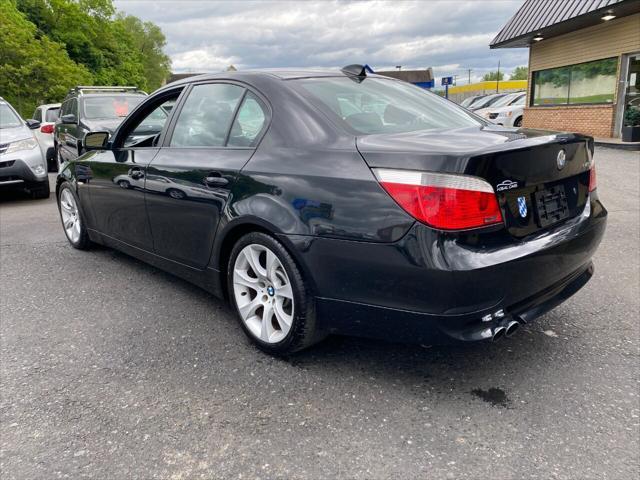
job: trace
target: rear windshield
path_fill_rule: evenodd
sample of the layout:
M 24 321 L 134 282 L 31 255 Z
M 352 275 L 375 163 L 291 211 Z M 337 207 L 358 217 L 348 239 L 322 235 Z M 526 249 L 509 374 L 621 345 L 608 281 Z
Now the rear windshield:
M 54 122 L 58 119 L 59 115 L 60 107 L 52 107 L 48 109 L 47 108 L 44 122 Z
M 135 107 L 146 97 L 142 96 L 106 95 L 90 97 L 84 98 L 84 117 L 88 119 L 97 119 L 126 117 L 134 107 Z
M 368 78 L 359 83 L 347 77 L 330 77 L 294 80 L 318 107 L 332 115 L 338 116 L 339 120 L 355 131 L 362 134 L 391 133 L 401 133 L 422 130 L 448 129 L 482 125 L 481 123 L 460 107 L 418 87 L 402 82 L 376 78 Z
M 21 119 L 17 116 L 15 112 L 10 108 L 8 104 L 4 103 L 0 103 L 0 128 L 11 128 L 20 126 L 22 123 Z

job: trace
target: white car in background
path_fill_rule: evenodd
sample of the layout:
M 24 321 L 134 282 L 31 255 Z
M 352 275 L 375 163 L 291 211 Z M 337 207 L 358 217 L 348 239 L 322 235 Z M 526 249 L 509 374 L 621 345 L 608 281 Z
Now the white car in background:
M 509 105 L 498 108 L 490 109 L 487 116 L 484 118 L 495 124 L 512 127 L 522 127 L 523 113 L 526 100 L 526 94 L 524 94 Z
M 42 105 L 38 106 L 34 112 L 32 118 L 40 123 L 40 128 L 34 131 L 35 136 L 46 159 L 49 171 L 57 171 L 57 164 L 55 160 L 55 153 L 53 135 L 55 123 L 59 115 L 61 103 Z
M 475 110 L 476 114 L 481 116 L 486 119 L 490 120 L 490 113 L 495 112 L 501 108 L 510 106 L 515 104 L 519 101 L 523 101 L 526 97 L 526 92 L 516 92 L 514 93 L 510 93 L 503 96 L 487 107 Z

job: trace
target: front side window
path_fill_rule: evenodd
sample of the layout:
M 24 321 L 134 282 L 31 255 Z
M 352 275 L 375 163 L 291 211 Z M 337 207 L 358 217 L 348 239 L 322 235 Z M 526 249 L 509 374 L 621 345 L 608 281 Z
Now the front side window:
M 398 133 L 422 130 L 449 129 L 483 125 L 460 107 L 420 88 L 398 81 L 375 78 L 367 78 L 359 83 L 347 77 L 329 77 L 293 80 L 302 87 L 301 91 L 314 103 L 324 111 L 330 112 L 351 129 L 363 134 L 388 133 Z
M 227 145 L 237 147 L 254 147 L 257 139 L 265 124 L 266 118 L 265 111 L 261 104 L 260 100 L 252 93 L 248 92 L 239 110 L 231 131 Z
M 8 104 L 4 103 L 0 103 L 0 128 L 10 128 L 17 127 L 22 125 L 22 121 Z
M 533 73 L 533 99 L 532 103 L 534 106 L 555 105 L 612 103 L 616 87 L 617 57 L 600 60 L 562 67 L 538 71 Z
M 131 118 L 127 125 L 123 126 L 124 147 L 133 148 L 155 147 L 169 117 L 169 113 L 175 104 L 180 94 L 180 89 L 155 100 L 151 100 L 150 103 L 143 106 L 141 111 L 137 112 L 135 118 Z
M 231 124 L 237 107 L 246 89 L 236 85 L 219 83 L 221 84 L 204 84 L 194 86 L 184 104 L 179 114 L 170 143 L 170 147 L 220 147 L 225 145 Z
M 84 117 L 88 119 L 103 119 L 122 118 L 127 116 L 145 97 L 141 95 L 136 96 L 130 95 L 99 95 L 101 96 L 86 97 L 83 101 Z

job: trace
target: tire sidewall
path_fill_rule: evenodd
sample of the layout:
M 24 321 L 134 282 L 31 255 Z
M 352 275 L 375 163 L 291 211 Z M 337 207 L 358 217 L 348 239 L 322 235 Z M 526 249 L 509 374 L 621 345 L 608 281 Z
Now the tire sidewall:
M 68 241 L 74 248 L 81 249 L 85 249 L 88 244 L 88 235 L 85 224 L 85 218 L 83 214 L 79 199 L 71 184 L 63 182 L 58 192 L 57 201 L 60 219 L 64 234 Z M 80 219 L 80 235 L 78 241 L 74 242 L 69 238 L 62 222 L 61 203 L 61 198 L 62 194 L 65 189 L 69 190 L 75 201 Z
M 230 302 L 234 309 L 238 320 L 245 334 L 262 350 L 275 355 L 284 355 L 306 347 L 305 339 L 309 336 L 310 330 L 315 330 L 315 314 L 310 296 L 300 270 L 291 256 L 280 242 L 270 236 L 263 233 L 255 232 L 242 236 L 234 246 L 229 257 L 229 262 L 227 268 L 227 289 Z M 247 245 L 256 244 L 269 248 L 278 258 L 286 272 L 292 287 L 294 303 L 294 316 L 291 328 L 286 337 L 278 343 L 267 343 L 254 336 L 247 327 L 239 312 L 235 297 L 233 281 L 234 265 L 239 254 Z

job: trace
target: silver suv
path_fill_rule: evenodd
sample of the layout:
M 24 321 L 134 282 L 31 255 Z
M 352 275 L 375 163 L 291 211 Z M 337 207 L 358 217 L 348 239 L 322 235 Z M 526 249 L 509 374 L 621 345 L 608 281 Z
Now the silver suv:
M 42 151 L 32 131 L 40 126 L 40 122 L 33 120 L 24 121 L 12 106 L 0 96 L 0 189 L 16 189 L 28 191 L 35 198 L 48 198 L 50 190 L 46 162 Z

